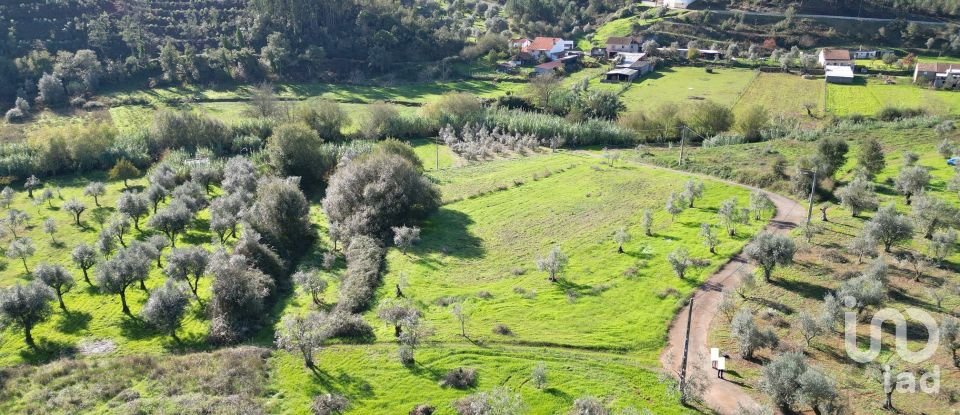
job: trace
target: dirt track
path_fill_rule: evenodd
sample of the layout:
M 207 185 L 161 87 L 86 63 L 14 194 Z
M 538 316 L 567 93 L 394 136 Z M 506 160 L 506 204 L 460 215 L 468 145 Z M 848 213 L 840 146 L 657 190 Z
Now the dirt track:
M 704 396 L 705 404 L 722 415 L 735 414 L 739 403 L 745 406 L 757 405 L 752 398 L 742 390 L 741 385 L 724 379 L 718 379 L 709 361 L 709 347 L 707 341 L 710 328 L 717 314 L 722 292 L 733 290 L 738 282 L 736 276 L 740 270 L 752 272 L 753 268 L 742 254 L 738 254 L 707 280 L 694 294 L 694 307 L 690 332 L 687 372 L 702 370 L 706 376 L 707 386 Z M 689 307 L 685 306 L 679 311 L 670 326 L 667 346 L 661 354 L 660 358 L 662 366 L 676 377 L 679 372 L 682 356 Z M 806 207 L 786 197 L 767 192 L 776 207 L 776 213 L 765 229 L 776 232 L 788 232 L 806 220 Z M 729 350 L 720 350 L 724 354 L 734 354 Z

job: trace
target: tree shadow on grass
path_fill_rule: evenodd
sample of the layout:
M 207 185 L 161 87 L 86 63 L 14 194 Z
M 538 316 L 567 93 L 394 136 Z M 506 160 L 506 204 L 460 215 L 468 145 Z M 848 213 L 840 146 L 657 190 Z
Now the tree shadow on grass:
M 194 231 L 190 231 L 183 234 L 180 239 L 180 242 L 185 244 L 192 245 L 202 245 L 211 241 L 209 235 L 200 232 Z
M 809 299 L 822 300 L 828 291 L 826 288 L 820 285 L 794 280 L 781 280 L 774 277 L 770 283 L 771 284 Z
M 568 393 L 556 388 L 552 387 L 546 387 L 543 391 L 548 394 L 561 399 L 566 402 L 572 401 L 573 397 Z
M 439 252 L 459 258 L 482 258 L 485 254 L 481 239 L 469 233 L 468 227 L 475 223 L 471 217 L 462 212 L 446 208 L 442 208 L 424 223 L 422 242 L 414 247 L 410 252 L 423 257 L 426 253 Z
M 371 398 L 375 396 L 372 386 L 370 383 L 358 377 L 352 376 L 343 371 L 333 374 L 318 368 L 314 367 L 309 369 L 313 376 L 314 383 L 318 384 L 326 391 L 330 393 L 339 393 L 356 399 Z
M 60 358 L 74 356 L 77 351 L 75 345 L 64 342 L 60 342 L 41 338 L 36 338 L 36 348 L 27 348 L 20 351 L 20 356 L 25 362 L 36 365 L 46 363 Z
M 60 315 L 61 316 L 57 321 L 57 329 L 61 332 L 70 334 L 85 330 L 89 327 L 89 323 L 92 319 L 92 314 L 80 311 L 71 311 Z
M 429 379 L 434 382 L 439 382 L 444 375 L 441 370 L 433 368 L 428 367 L 418 362 L 415 362 L 411 365 L 404 365 L 408 372 L 415 376 Z
M 120 321 L 119 326 L 121 330 L 121 335 L 130 340 L 141 340 L 158 335 L 157 331 L 145 321 L 136 316 L 127 316 Z
M 203 351 L 210 351 L 215 349 L 211 344 L 209 340 L 205 334 L 194 334 L 187 336 L 179 335 L 179 342 L 175 340 L 169 335 L 157 333 L 158 336 L 164 336 L 163 346 L 165 350 L 173 353 L 180 354 L 191 353 Z

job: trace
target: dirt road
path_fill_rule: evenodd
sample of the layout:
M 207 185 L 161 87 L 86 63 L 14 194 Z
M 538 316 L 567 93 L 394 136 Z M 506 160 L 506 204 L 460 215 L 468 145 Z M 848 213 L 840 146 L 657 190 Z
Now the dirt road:
M 704 395 L 704 399 L 707 405 L 723 415 L 735 413 L 739 402 L 745 406 L 757 404 L 743 390 L 741 386 L 728 380 L 718 379 L 709 362 L 709 346 L 707 341 L 710 328 L 718 312 L 718 308 L 723 292 L 733 290 L 737 283 L 737 275 L 740 270 L 752 272 L 753 268 L 742 254 L 737 254 L 695 292 L 689 345 L 688 372 L 700 370 L 706 374 L 707 388 Z M 678 313 L 671 324 L 668 336 L 668 344 L 660 358 L 663 367 L 676 376 L 681 364 L 689 307 L 684 307 Z M 776 232 L 787 232 L 806 220 L 807 208 L 788 198 L 768 192 L 768 196 L 776 205 L 776 213 L 765 229 Z M 735 353 L 723 349 L 722 353 Z

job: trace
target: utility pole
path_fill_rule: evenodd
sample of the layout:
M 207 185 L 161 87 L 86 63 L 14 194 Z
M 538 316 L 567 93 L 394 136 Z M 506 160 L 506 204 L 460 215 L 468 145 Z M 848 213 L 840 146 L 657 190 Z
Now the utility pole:
M 694 305 L 694 298 L 690 298 L 689 302 L 688 319 L 684 343 L 683 354 L 680 371 L 679 388 L 681 394 L 680 398 L 682 404 L 686 404 L 686 395 L 685 391 L 686 383 L 686 376 L 688 356 L 689 346 L 689 341 L 692 319 L 692 312 Z
M 809 203 L 807 221 L 807 225 L 810 225 L 813 209 L 814 198 L 817 180 L 817 172 L 815 168 L 812 172 L 812 178 L 811 189 L 809 199 Z
M 683 166 L 684 153 L 687 129 L 685 126 L 681 126 L 680 129 L 681 134 L 680 143 L 680 153 L 678 162 L 678 166 L 681 167 Z

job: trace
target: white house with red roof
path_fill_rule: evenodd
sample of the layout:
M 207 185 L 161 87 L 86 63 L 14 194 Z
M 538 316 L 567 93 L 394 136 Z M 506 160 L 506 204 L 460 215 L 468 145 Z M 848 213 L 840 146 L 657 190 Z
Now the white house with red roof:
M 566 52 L 574 49 L 574 42 L 560 38 L 544 37 L 536 37 L 525 47 L 521 48 L 522 52 L 526 52 L 536 59 L 540 59 L 543 55 L 552 59 L 556 59 Z

